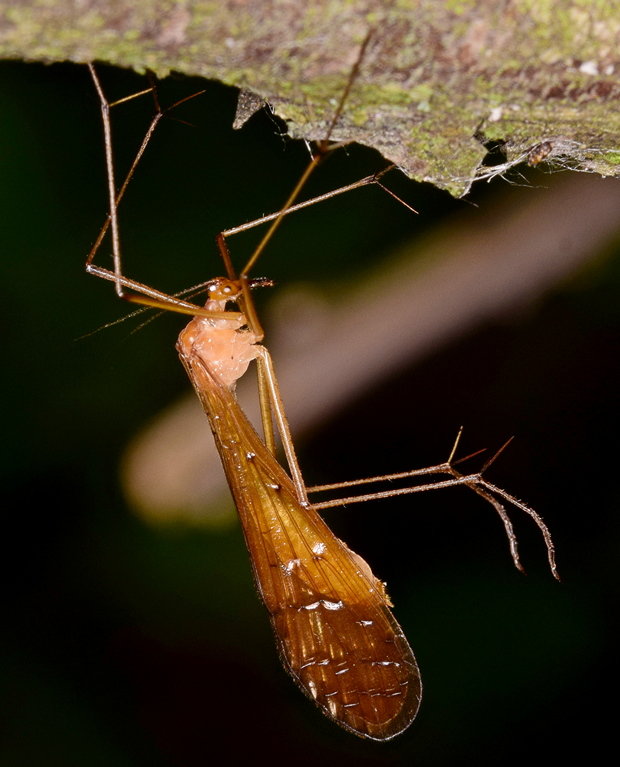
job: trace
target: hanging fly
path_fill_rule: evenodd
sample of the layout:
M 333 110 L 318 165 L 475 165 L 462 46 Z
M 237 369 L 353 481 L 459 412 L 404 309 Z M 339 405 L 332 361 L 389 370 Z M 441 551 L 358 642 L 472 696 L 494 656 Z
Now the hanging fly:
M 154 82 L 145 90 L 117 102 L 108 103 L 93 65 L 89 68 L 100 99 L 103 120 L 110 213 L 88 257 L 86 271 L 114 283 L 118 295 L 135 303 L 191 315 L 192 319 L 178 336 L 177 351 L 208 418 L 241 522 L 258 590 L 269 614 L 283 664 L 301 688 L 331 719 L 357 736 L 386 741 L 402 732 L 415 718 L 421 699 L 421 680 L 415 657 L 391 610 L 392 606 L 383 583 L 374 576 L 368 564 L 334 535 L 318 513 L 320 509 L 369 500 L 464 485 L 491 503 L 503 521 L 516 567 L 521 569 L 516 539 L 505 505 L 512 505 L 529 515 L 543 533 L 552 572 L 557 577 L 552 539 L 546 525 L 535 511 L 486 479 L 483 470 L 463 475 L 454 466 L 455 443 L 447 462 L 413 471 L 306 489 L 298 463 L 271 356 L 262 342 L 263 335 L 251 291 L 271 283 L 249 275 L 283 217 L 301 208 L 362 186 L 377 184 L 394 196 L 382 182 L 384 171 L 312 200 L 296 202 L 307 179 L 330 147 L 331 134 L 354 82 L 370 37 L 365 39 L 325 138 L 318 145 L 307 168 L 280 212 L 220 233 L 216 240 L 226 275 L 205 282 L 206 302 L 202 307 L 181 296 L 171 296 L 123 275 L 117 210 L 129 182 L 160 119 L 180 102 L 165 110 L 160 107 Z M 110 108 L 149 92 L 155 100 L 156 113 L 124 181 L 117 190 L 113 158 Z M 253 361 L 257 365 L 263 435 L 259 436 L 235 398 L 235 384 Z M 264 222 L 272 223 L 244 268 L 237 274 L 228 251 L 227 237 Z M 408 487 L 311 504 L 309 492 L 354 488 L 369 482 L 408 478 L 421 482 Z M 111 231 L 114 269 L 106 269 L 93 262 L 107 231 Z M 287 470 L 276 459 L 276 434 L 283 446 Z

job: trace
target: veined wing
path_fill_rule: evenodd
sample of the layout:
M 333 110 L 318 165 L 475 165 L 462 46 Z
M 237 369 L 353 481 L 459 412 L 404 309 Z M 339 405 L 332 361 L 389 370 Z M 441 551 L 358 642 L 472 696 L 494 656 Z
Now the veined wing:
M 181 357 L 210 421 L 222 462 L 241 520 L 259 592 L 269 612 L 284 665 L 304 691 L 333 721 L 359 735 L 379 740 L 388 739 L 403 731 L 415 717 L 420 702 L 421 686 L 417 664 L 403 632 L 390 611 L 391 604 L 382 583 L 373 576 L 368 565 L 335 536 L 312 507 L 302 507 L 296 497 L 291 480 L 262 442 L 230 391 L 217 383 L 198 355 L 181 353 Z

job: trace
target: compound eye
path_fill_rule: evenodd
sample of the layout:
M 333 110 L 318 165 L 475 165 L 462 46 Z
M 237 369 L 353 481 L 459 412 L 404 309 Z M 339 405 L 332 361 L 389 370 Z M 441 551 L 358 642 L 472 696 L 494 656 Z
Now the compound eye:
M 240 293 L 240 286 L 230 279 L 221 277 L 215 279 L 208 285 L 207 290 L 209 295 L 212 300 L 234 300 L 236 296 Z

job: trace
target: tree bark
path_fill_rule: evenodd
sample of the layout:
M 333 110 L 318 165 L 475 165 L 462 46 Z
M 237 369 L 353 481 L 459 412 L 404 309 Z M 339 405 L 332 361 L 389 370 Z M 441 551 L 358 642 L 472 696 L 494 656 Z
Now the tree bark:
M 606 175 L 620 174 L 620 3 L 585 0 L 450 0 L 412 0 L 405 2 L 326 0 L 202 0 L 106 0 L 13 0 L 0 7 L 0 56 L 50 62 L 99 60 L 139 70 L 150 68 L 161 77 L 172 71 L 224 81 L 257 95 L 240 114 L 239 123 L 265 100 L 287 121 L 292 135 L 314 139 L 323 137 L 365 34 L 372 29 L 372 38 L 333 138 L 372 145 L 418 180 L 429 181 L 458 195 L 466 193 L 474 179 L 505 172 L 520 162 L 543 162 Z M 495 149 L 500 162 L 491 167 L 482 163 L 490 147 Z

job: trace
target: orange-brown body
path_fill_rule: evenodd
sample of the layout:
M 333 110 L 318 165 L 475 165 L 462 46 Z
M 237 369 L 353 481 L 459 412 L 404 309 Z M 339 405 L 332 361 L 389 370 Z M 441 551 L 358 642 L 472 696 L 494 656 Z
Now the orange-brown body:
M 283 663 L 305 693 L 334 721 L 361 736 L 385 741 L 399 733 L 413 721 L 422 695 L 419 673 L 412 651 L 390 610 L 391 604 L 382 583 L 374 577 L 368 565 L 333 534 L 314 508 L 299 502 L 291 479 L 269 451 L 237 403 L 233 384 L 222 369 L 222 359 L 209 356 L 220 345 L 209 336 L 217 335 L 217 324 L 228 335 L 227 321 L 196 318 L 181 332 L 177 346 L 183 363 L 206 412 L 240 518 L 251 559 L 256 584 L 269 613 Z M 250 335 L 236 347 L 243 359 L 252 358 L 253 339 Z M 239 364 L 229 346 L 224 352 L 233 367 L 244 372 L 247 364 Z M 249 331 L 236 329 L 241 338 Z

